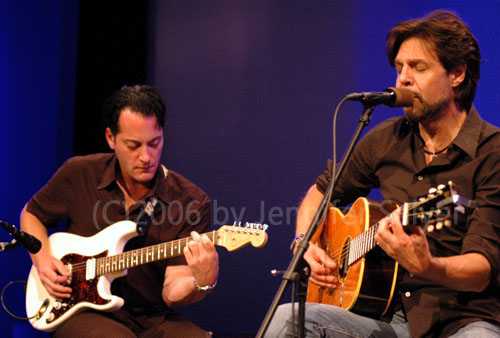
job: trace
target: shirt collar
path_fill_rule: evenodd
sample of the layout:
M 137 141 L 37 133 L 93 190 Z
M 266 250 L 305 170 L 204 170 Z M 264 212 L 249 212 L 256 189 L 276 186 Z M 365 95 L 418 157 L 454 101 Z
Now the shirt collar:
M 471 158 L 475 158 L 478 146 L 481 129 L 482 121 L 477 111 L 473 105 L 468 113 L 463 125 L 459 133 L 453 142 L 454 145 L 461 149 Z
M 167 203 L 171 202 L 171 199 L 168 193 L 167 184 L 168 170 L 165 166 L 161 165 L 158 168 L 154 178 L 153 177 L 154 183 L 152 188 L 145 197 L 146 198 L 155 195 L 163 201 Z M 117 170 L 118 162 L 114 153 L 107 162 L 100 184 L 97 187 L 97 189 L 104 189 L 110 186 L 116 182 L 117 178 Z
M 107 161 L 103 176 L 102 176 L 100 184 L 97 187 L 97 189 L 104 189 L 109 186 L 116 181 L 116 167 L 117 163 L 116 156 L 113 154 Z
M 452 144 L 463 151 L 471 158 L 475 158 L 480 136 L 481 130 L 482 121 L 477 111 L 473 105 L 468 113 L 464 122 L 457 136 L 451 144 Z M 423 146 L 423 140 L 420 135 L 418 127 L 418 124 L 414 124 L 409 121 L 405 119 L 407 123 L 403 123 L 399 132 L 405 134 L 408 128 L 413 128 L 417 137 L 418 137 L 419 141 Z
M 157 170 L 154 180 L 155 180 L 153 188 L 147 196 L 156 194 L 156 196 L 164 202 L 168 203 L 172 202 L 171 197 L 168 193 L 167 183 L 168 175 L 168 170 L 164 165 L 160 165 Z

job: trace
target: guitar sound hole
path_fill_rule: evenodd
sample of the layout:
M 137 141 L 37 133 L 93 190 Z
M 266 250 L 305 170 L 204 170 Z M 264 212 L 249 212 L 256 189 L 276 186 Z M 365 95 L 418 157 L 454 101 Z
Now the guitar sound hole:
M 350 242 L 351 242 L 350 238 L 347 238 L 346 242 L 345 242 L 340 256 L 339 265 L 339 275 L 341 278 L 345 278 L 349 269 L 348 260 L 350 248 Z

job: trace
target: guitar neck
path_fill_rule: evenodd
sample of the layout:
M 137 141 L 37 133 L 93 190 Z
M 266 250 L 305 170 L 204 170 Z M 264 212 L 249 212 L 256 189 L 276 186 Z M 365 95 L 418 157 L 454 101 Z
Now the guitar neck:
M 180 239 L 134 250 L 124 252 L 120 254 L 94 259 L 94 263 L 95 272 L 97 276 L 114 273 L 138 266 L 183 255 L 183 251 L 191 239 L 190 237 Z M 219 245 L 219 238 L 218 229 L 204 234 L 211 240 L 214 245 Z
M 379 225 L 380 220 L 374 224 L 358 236 L 353 239 L 350 244 L 349 256 L 347 263 L 350 265 L 354 263 L 359 259 L 366 255 L 370 251 L 378 245 L 374 238 L 377 232 Z M 409 217 L 410 214 L 419 207 L 422 205 L 418 203 L 404 203 L 401 209 L 402 211 L 401 220 L 403 225 L 408 225 L 409 223 L 413 223 L 416 219 L 413 217 Z

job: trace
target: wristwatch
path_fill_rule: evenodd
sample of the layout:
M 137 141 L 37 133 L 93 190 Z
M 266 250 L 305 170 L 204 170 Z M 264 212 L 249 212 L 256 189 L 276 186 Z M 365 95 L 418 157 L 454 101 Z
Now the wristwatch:
M 217 285 L 217 281 L 215 281 L 215 283 L 207 285 L 201 286 L 199 286 L 194 278 L 193 277 L 193 281 L 194 289 L 199 292 L 203 294 L 208 294 L 214 290 L 216 285 Z

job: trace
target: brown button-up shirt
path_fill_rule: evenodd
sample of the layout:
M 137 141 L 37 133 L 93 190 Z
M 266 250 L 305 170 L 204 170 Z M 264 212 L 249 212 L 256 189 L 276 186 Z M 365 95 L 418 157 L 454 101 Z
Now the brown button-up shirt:
M 191 231 L 203 232 L 208 229 L 210 222 L 210 200 L 204 192 L 191 182 L 177 173 L 162 166 L 158 168 L 152 189 L 141 199 L 126 211 L 123 193 L 116 183 L 118 163 L 114 154 L 95 154 L 70 159 L 59 169 L 51 179 L 28 203 L 27 211 L 35 215 L 48 227 L 56 226 L 59 220 L 68 219 L 67 231 L 82 236 L 91 236 L 110 225 L 123 220 L 137 221 L 147 199 L 151 196 L 156 196 L 158 201 L 150 227 L 146 235 L 132 238 L 125 247 L 125 251 L 161 243 L 190 236 Z M 113 282 L 112 291 L 125 299 L 125 308 L 146 309 L 150 311 L 155 308 L 165 310 L 166 306 L 162 299 L 162 290 L 166 265 L 186 264 L 183 256 L 134 267 L 129 270 L 126 277 L 117 279 Z
M 367 195 L 372 188 L 379 188 L 384 199 L 399 203 L 416 201 L 418 197 L 426 195 L 429 188 L 452 181 L 457 185 L 459 194 L 479 203 L 479 207 L 468 213 L 463 221 L 448 228 L 427 234 L 431 252 L 435 256 L 444 257 L 474 252 L 484 255 L 491 265 L 491 281 L 489 287 L 482 292 L 461 292 L 444 287 L 404 272 L 399 281 L 399 295 L 395 301 L 401 301 L 413 336 L 448 336 L 464 325 L 479 320 L 484 320 L 500 324 L 500 297 L 498 277 L 500 270 L 500 129 L 483 121 L 473 106 L 459 133 L 446 153 L 437 157 L 427 165 L 423 149 L 424 143 L 417 128 L 403 117 L 389 119 L 370 130 L 356 147 L 334 192 L 333 198 L 337 205 L 348 205 L 358 197 Z M 330 179 L 331 160 L 326 169 L 317 181 L 317 188 L 324 193 Z

